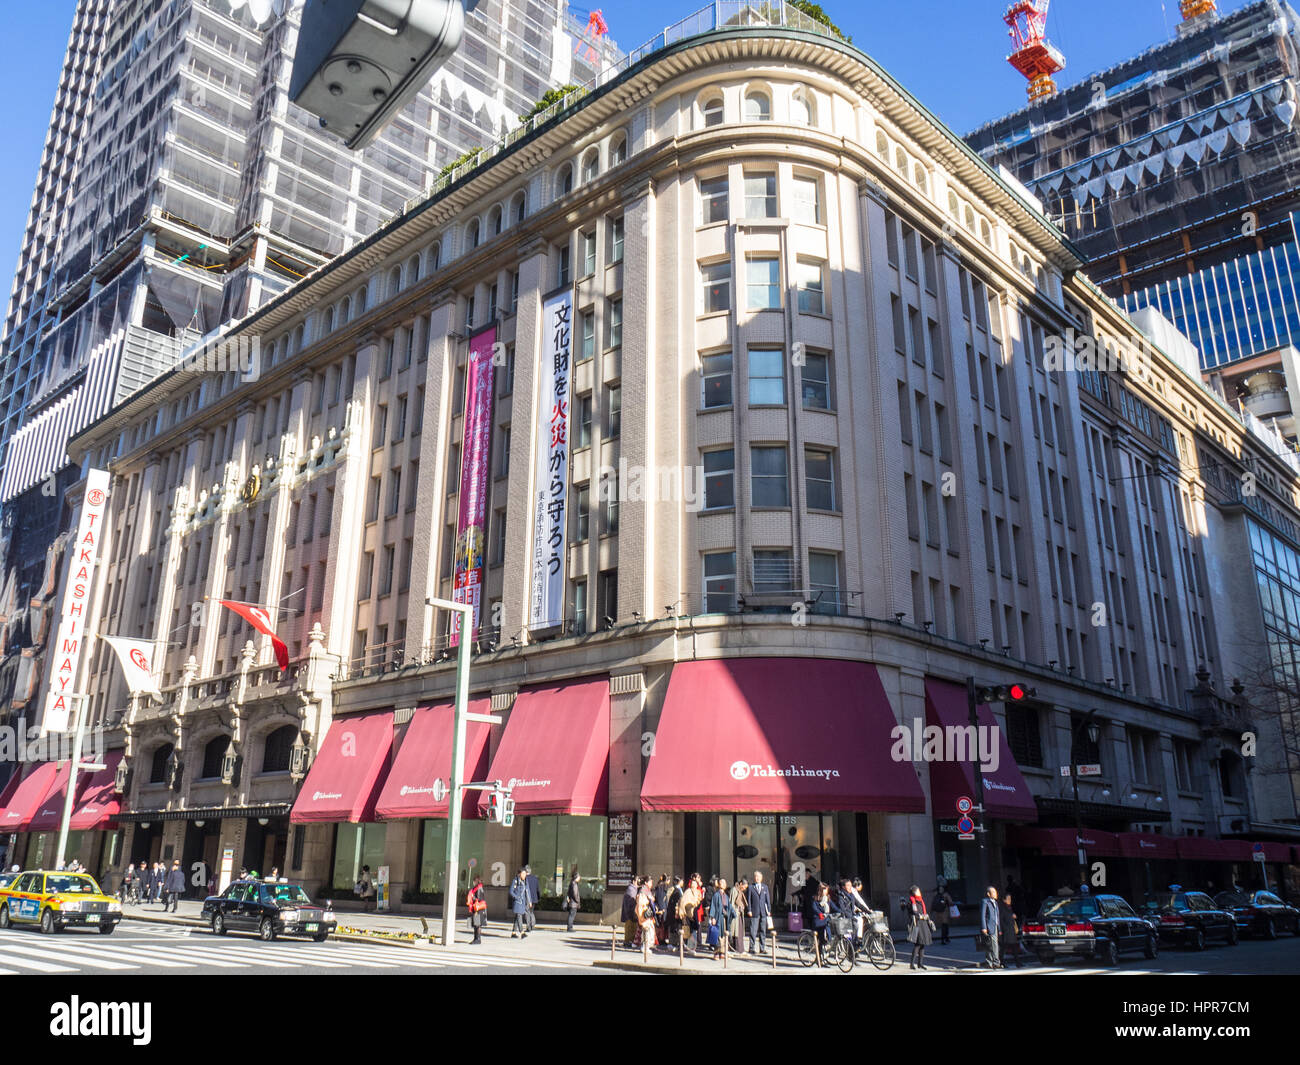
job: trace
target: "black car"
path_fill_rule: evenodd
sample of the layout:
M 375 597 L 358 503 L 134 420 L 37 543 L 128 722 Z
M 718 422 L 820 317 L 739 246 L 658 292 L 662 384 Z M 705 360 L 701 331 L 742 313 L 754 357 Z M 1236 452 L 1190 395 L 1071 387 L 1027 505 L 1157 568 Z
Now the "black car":
M 1115 965 L 1123 951 L 1141 951 L 1148 959 L 1157 957 L 1160 939 L 1148 923 L 1120 896 L 1105 894 L 1082 896 L 1054 897 L 1044 901 L 1035 920 L 1022 925 L 1022 943 L 1047 965 L 1059 955 L 1096 959 L 1107 965 Z
M 1180 891 L 1161 892 L 1147 898 L 1146 910 L 1158 917 L 1161 939 L 1179 943 L 1196 950 L 1203 950 L 1209 940 L 1223 939 L 1229 946 L 1238 943 L 1238 928 L 1232 912 L 1219 908 L 1210 896 L 1202 892 Z
M 261 939 L 269 941 L 280 935 L 306 935 L 320 942 L 335 930 L 337 923 L 328 902 L 324 907 L 312 903 L 302 886 L 284 881 L 272 882 L 244 879 L 233 882 L 222 894 L 207 897 L 201 913 L 209 923 L 214 934 L 223 935 L 229 930 L 257 932 Z
M 1273 940 L 1281 930 L 1300 936 L 1300 909 L 1285 902 L 1275 894 L 1265 890 L 1249 891 L 1225 891 L 1215 897 L 1215 902 L 1218 907 L 1233 913 L 1239 933 L 1262 936 Z

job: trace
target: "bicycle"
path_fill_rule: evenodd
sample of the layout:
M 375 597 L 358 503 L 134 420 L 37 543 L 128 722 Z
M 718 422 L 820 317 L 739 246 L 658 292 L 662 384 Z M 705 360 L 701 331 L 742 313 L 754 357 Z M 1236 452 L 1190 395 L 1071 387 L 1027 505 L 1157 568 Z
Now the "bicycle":
M 856 964 L 857 951 L 853 941 L 853 921 L 849 918 L 832 916 L 828 927 L 829 931 L 825 949 L 822 953 L 822 960 L 836 966 L 844 973 L 851 972 Z M 806 967 L 818 961 L 818 939 L 816 931 L 806 930 L 800 934 L 796 943 L 797 953 L 800 963 Z
M 874 967 L 883 971 L 891 969 L 896 959 L 896 948 L 883 912 L 879 911 L 871 911 L 865 918 L 866 927 L 858 951 L 859 956 L 865 955 L 867 959 Z

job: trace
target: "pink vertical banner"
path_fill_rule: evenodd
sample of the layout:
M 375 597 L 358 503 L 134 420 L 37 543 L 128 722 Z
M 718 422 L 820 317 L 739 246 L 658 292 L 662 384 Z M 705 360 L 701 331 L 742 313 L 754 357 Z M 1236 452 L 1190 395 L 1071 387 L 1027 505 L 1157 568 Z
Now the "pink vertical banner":
M 459 489 L 459 508 L 453 572 L 453 602 L 472 604 L 470 640 L 476 637 L 480 627 L 487 524 L 487 509 L 494 392 L 494 351 L 497 333 L 494 325 L 470 337 L 463 421 L 463 441 Z M 459 642 L 460 614 L 452 614 L 449 644 L 456 647 Z

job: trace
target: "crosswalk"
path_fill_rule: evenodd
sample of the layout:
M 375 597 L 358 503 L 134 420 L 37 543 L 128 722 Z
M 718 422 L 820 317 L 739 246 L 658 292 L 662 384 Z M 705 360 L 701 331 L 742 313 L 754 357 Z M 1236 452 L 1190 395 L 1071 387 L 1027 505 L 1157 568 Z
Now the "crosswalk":
M 480 954 L 464 956 L 429 948 L 411 948 L 381 944 L 325 943 L 290 941 L 263 942 L 248 937 L 217 937 L 205 932 L 179 928 L 132 930 L 129 939 L 71 932 L 46 937 L 29 930 L 11 929 L 0 934 L 0 975 L 106 972 L 121 973 L 155 968 L 181 974 L 255 969 L 352 971 L 409 969 L 432 970 L 481 969 L 485 967 L 529 969 L 573 969 L 571 964 Z

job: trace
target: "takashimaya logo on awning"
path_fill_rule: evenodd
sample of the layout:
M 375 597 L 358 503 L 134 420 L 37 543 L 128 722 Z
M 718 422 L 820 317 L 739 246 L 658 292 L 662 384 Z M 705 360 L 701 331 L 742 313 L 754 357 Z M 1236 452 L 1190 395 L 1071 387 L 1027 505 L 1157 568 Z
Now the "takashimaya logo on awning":
M 341 793 L 325 792 L 317 791 L 313 793 L 313 801 L 319 801 L 323 799 L 329 799 L 334 800 L 343 798 L 342 797 Z
M 730 774 L 734 780 L 745 780 L 752 776 L 761 778 L 778 777 L 810 777 L 827 779 L 840 777 L 839 770 L 826 768 L 810 769 L 801 766 L 790 766 L 783 768 L 737 760 L 730 765 Z
M 517 778 L 510 778 L 506 784 L 507 789 L 511 789 L 519 787 L 546 787 L 551 785 L 551 780 L 530 778 L 525 779 Z
M 423 786 L 419 787 L 407 785 L 402 785 L 399 792 L 401 796 L 435 793 L 435 788 L 432 786 Z
M 986 790 L 1000 791 L 1014 793 L 1019 789 L 1014 785 L 987 779 L 983 779 L 983 785 Z

